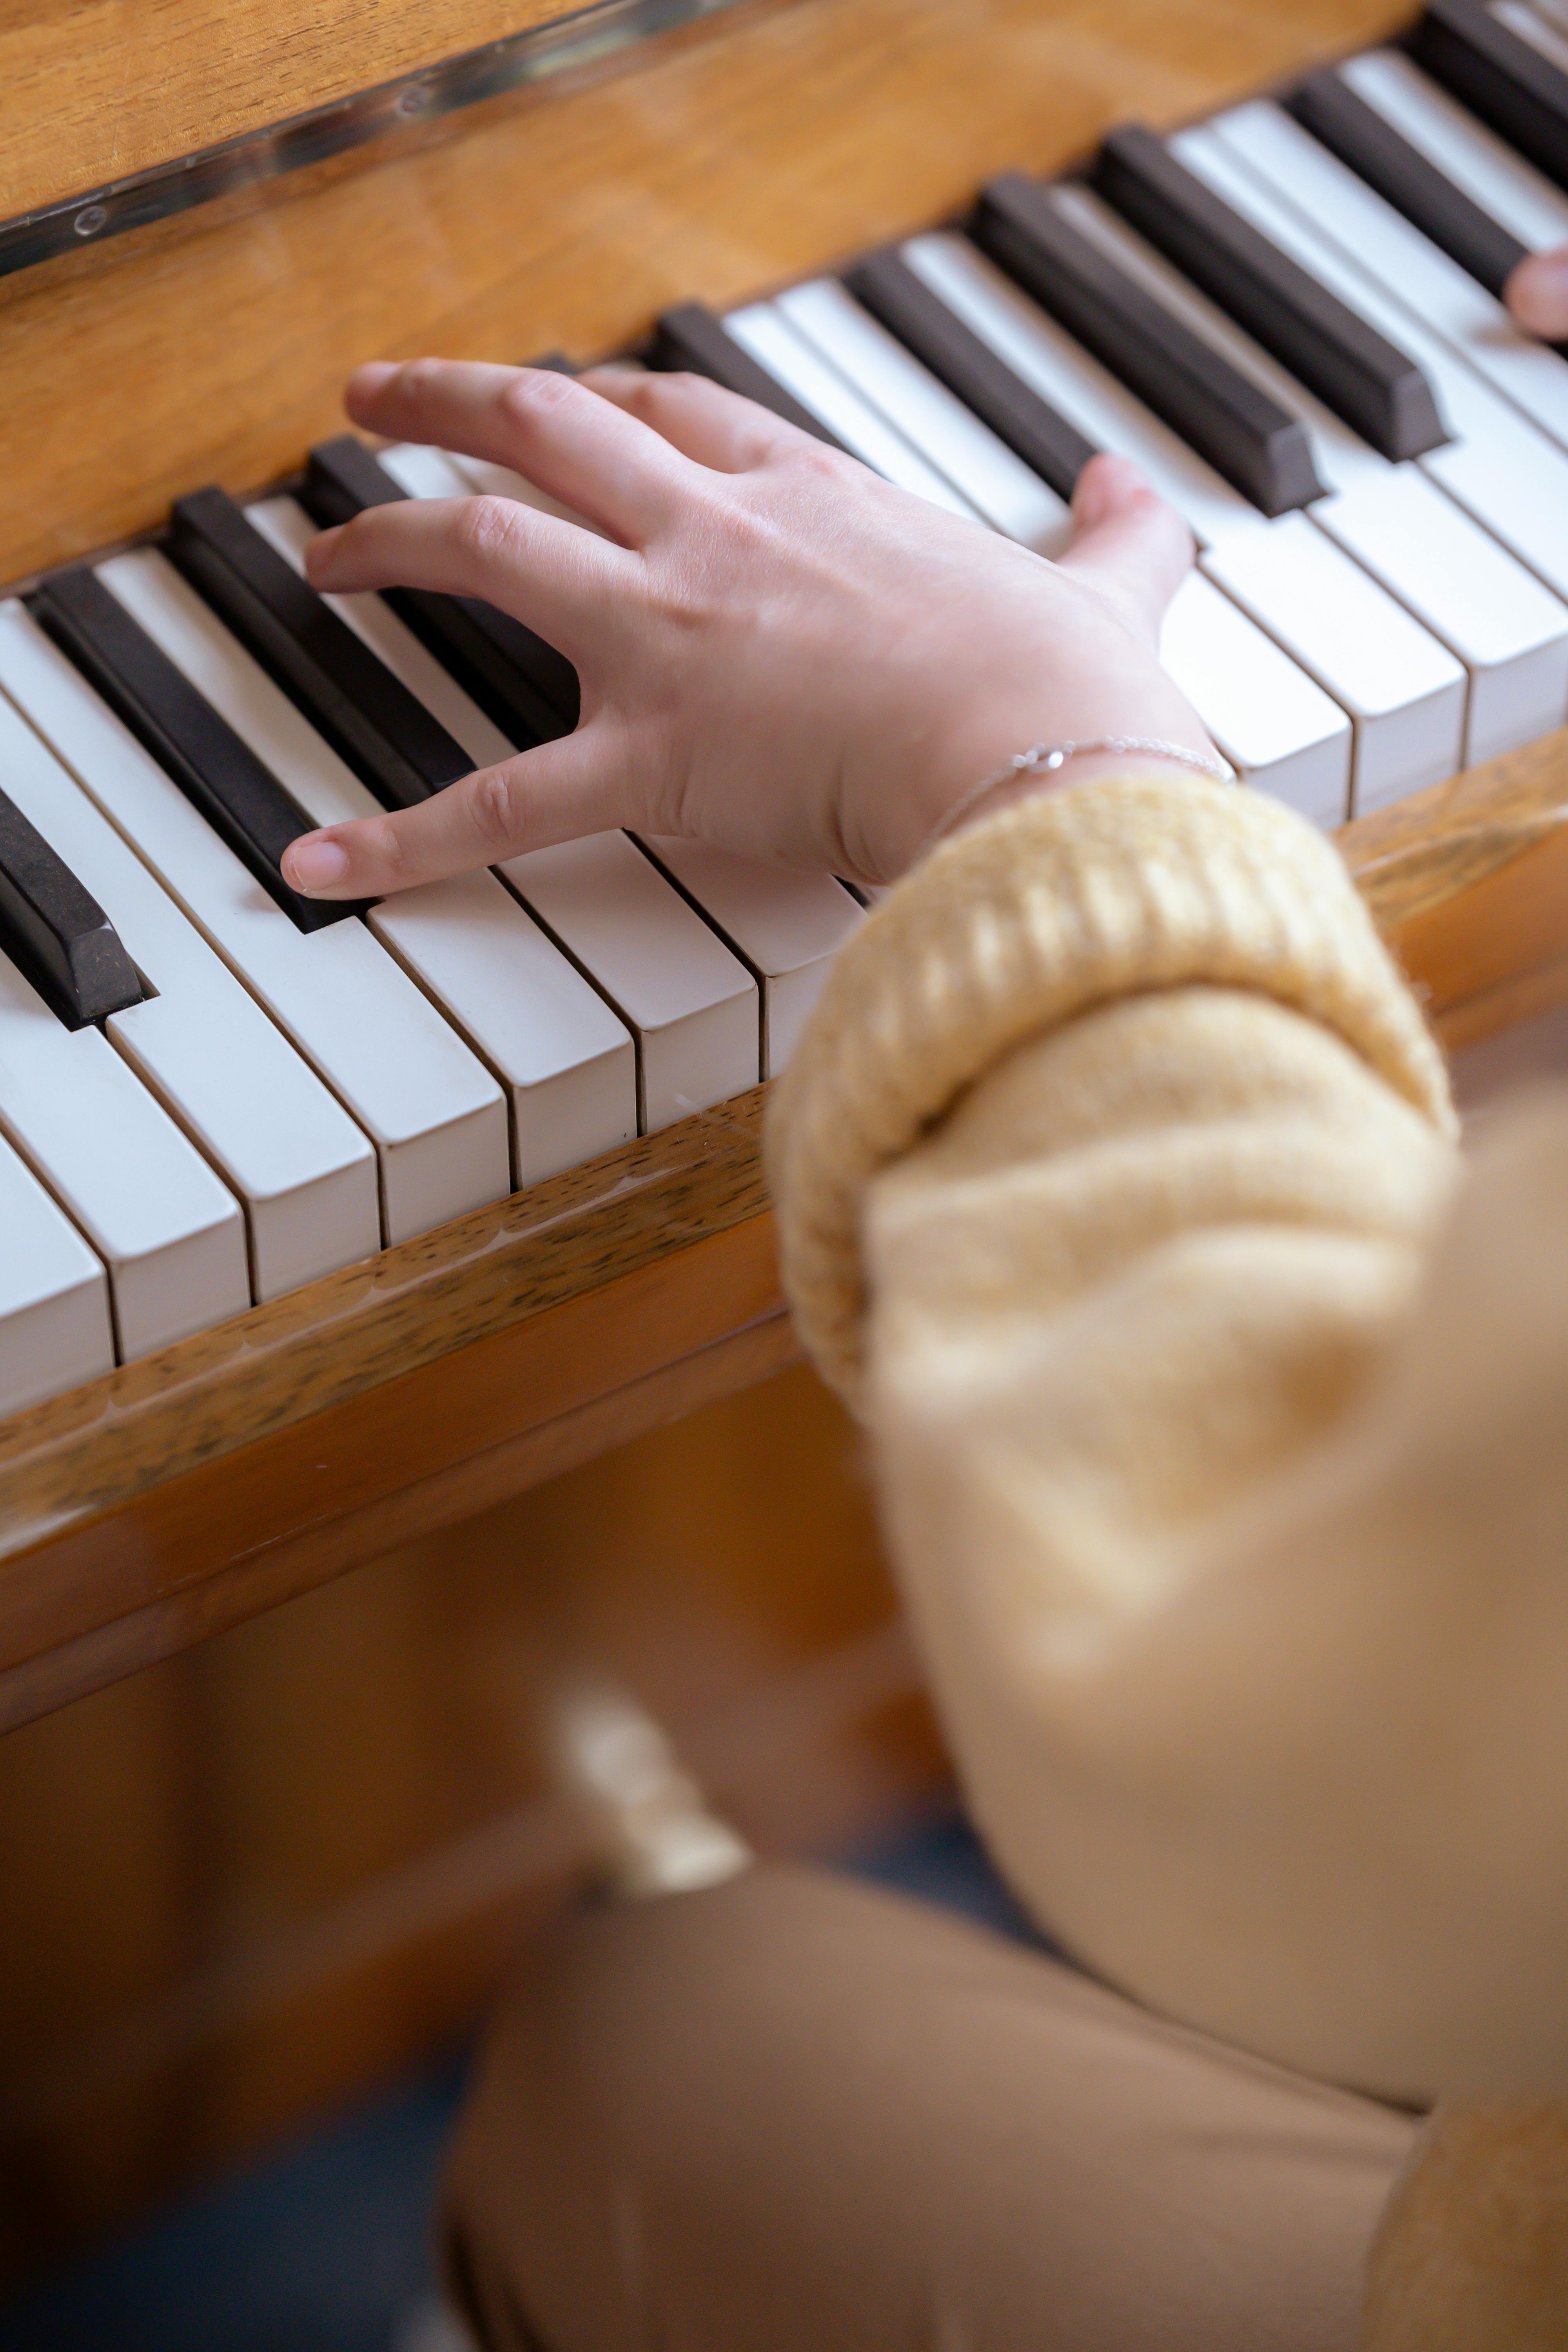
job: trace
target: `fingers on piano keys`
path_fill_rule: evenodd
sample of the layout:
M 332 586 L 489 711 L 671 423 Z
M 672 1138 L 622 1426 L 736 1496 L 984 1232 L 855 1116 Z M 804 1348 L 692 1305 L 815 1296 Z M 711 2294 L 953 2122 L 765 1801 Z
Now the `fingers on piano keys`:
M 371 450 L 346 436 L 314 451 L 300 488 L 240 506 L 215 488 L 180 500 L 165 542 L 58 574 L 0 614 L 0 1412 L 12 1410 L 702 1107 L 781 1069 L 859 905 L 832 877 L 780 873 L 677 837 L 604 834 L 362 909 L 300 899 L 280 881 L 280 850 L 305 827 L 402 806 L 570 730 L 578 716 L 576 673 L 531 631 L 481 603 L 407 591 L 321 597 L 302 575 L 312 529 L 402 497 L 540 496 L 504 467 L 428 448 Z M 1167 140 L 1133 129 L 1110 137 L 1083 186 L 993 182 L 962 233 L 928 234 L 721 319 L 688 303 L 660 320 L 649 363 L 703 372 L 935 503 L 1048 555 L 1066 546 L 1077 477 L 1099 449 L 1131 456 L 1192 526 L 1200 559 L 1166 616 L 1162 656 L 1239 772 L 1329 824 L 1546 730 L 1568 709 L 1568 362 L 1514 330 L 1498 298 L 1519 257 L 1568 237 L 1568 45 L 1516 1 L 1436 0 L 1405 51 L 1373 51 Z

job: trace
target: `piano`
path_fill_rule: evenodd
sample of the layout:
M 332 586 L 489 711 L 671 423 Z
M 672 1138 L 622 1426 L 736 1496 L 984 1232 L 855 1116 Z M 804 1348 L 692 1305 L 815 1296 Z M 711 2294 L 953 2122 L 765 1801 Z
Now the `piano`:
M 341 432 L 333 404 L 354 360 L 426 347 L 572 364 L 611 352 L 717 376 L 933 502 L 1051 554 L 1078 470 L 1097 448 L 1133 455 L 1194 528 L 1200 559 L 1172 606 L 1163 652 L 1240 778 L 1331 828 L 1446 1040 L 1470 1044 L 1568 997 L 1568 357 L 1513 332 L 1498 297 L 1522 252 L 1568 239 L 1568 29 L 1518 0 L 1435 0 L 1416 22 L 1343 0 L 1239 28 L 1218 8 L 1142 16 L 1113 42 L 1088 5 L 608 3 L 325 106 L 97 181 L 89 128 L 63 201 L 41 151 L 0 242 L 13 457 L 0 503 L 0 1727 L 22 1721 L 791 1360 L 756 1151 L 763 1103 L 864 899 L 836 877 L 779 872 L 674 839 L 604 835 L 363 908 L 296 900 L 277 861 L 299 830 L 409 800 L 574 722 L 576 678 L 554 651 L 489 607 L 404 592 L 320 599 L 300 571 L 310 530 L 381 499 L 534 491 L 459 452 L 370 446 Z

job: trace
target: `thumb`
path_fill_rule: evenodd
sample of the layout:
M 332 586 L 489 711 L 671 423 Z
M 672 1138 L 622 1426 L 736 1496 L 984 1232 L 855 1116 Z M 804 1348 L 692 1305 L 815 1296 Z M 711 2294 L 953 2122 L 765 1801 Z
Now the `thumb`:
M 1074 490 L 1071 509 L 1076 532 L 1058 567 L 1098 589 L 1117 604 L 1139 633 L 1157 646 L 1160 625 L 1168 604 L 1193 563 L 1194 541 L 1188 527 L 1153 489 L 1131 460 L 1102 453 L 1083 468 Z
M 605 757 L 604 730 L 588 727 L 458 781 L 410 808 L 341 824 L 300 836 L 285 849 L 281 861 L 283 879 L 304 896 L 331 899 L 373 899 L 500 862 L 521 852 L 605 830 L 645 816 Z
M 1513 268 L 1504 289 L 1505 302 L 1515 323 L 1529 332 L 1551 341 L 1568 338 L 1568 246 L 1529 255 Z

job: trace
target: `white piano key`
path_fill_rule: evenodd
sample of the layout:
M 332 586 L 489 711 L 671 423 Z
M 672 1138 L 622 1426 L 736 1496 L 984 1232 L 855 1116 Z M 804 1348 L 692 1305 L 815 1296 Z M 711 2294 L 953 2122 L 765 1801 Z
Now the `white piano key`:
M 1357 809 L 1373 807 L 1453 772 L 1460 763 L 1467 684 L 1463 666 L 1299 513 L 1267 522 L 979 254 L 956 237 L 932 234 L 905 247 L 905 259 L 969 326 L 1095 444 L 1135 458 L 1200 539 L 1200 567 L 1348 714 L 1354 730 L 1352 801 Z
M 762 1012 L 755 981 L 714 932 L 624 834 L 611 833 L 533 852 L 503 863 L 499 870 L 615 1005 L 637 1039 L 641 1123 L 649 1131 L 757 1084 L 760 1074 Z M 454 461 L 435 450 L 402 444 L 382 457 L 412 496 L 447 495 Z M 425 699 L 425 687 L 412 671 L 403 670 L 404 681 Z M 427 702 L 460 741 L 465 738 L 443 709 Z M 500 737 L 496 758 L 511 756 L 514 747 Z
M 1313 508 L 1312 520 L 1382 583 L 1464 663 L 1470 679 L 1462 755 L 1473 765 L 1526 743 L 1561 726 L 1568 716 L 1568 610 L 1415 469 L 1403 466 Z
M 1054 190 L 1056 207 L 1170 311 L 1303 423 L 1318 473 L 1331 494 L 1308 509 L 1310 518 L 1456 656 L 1470 677 L 1462 758 L 1470 765 L 1532 740 L 1561 724 L 1568 711 L 1568 609 L 1413 465 L 1394 465 L 1358 437 L 1215 305 L 1086 189 Z
M 380 464 L 408 497 L 428 499 L 468 498 L 474 495 L 473 487 L 460 469 L 460 462 L 438 448 L 427 445 L 407 443 L 390 446 L 374 453 Z
M 787 1064 L 837 952 L 861 919 L 861 907 L 832 876 L 764 864 L 688 837 L 648 835 L 644 845 L 668 874 L 685 890 L 757 976 L 762 994 L 762 1076 L 777 1076 Z
M 760 303 L 725 315 L 723 330 L 793 397 L 815 415 L 855 457 L 896 485 L 967 519 L 975 520 L 975 509 L 944 476 L 939 473 L 799 333 L 776 304 Z
M 134 964 L 157 994 L 107 1019 L 104 1032 L 156 1093 L 241 1200 L 247 1223 L 254 1296 L 265 1300 L 374 1252 L 381 1244 L 374 1152 L 357 1127 L 106 819 L 10 704 L 0 701 L 0 767 L 8 794 L 107 911 Z
M 503 863 L 499 871 L 605 991 L 638 1038 L 642 1125 L 649 1133 L 759 1083 L 761 1010 L 756 983 L 742 963 L 624 832 L 610 832 L 522 854 Z
M 113 1369 L 114 1356 L 108 1280 L 103 1265 L 16 1151 L 0 1140 L 0 1416 L 7 1416 Z
M 244 1223 L 239 1205 L 141 1080 L 94 1026 L 69 1032 L 11 962 L 0 955 L 0 1127 L 83 1233 L 108 1268 L 120 1355 L 129 1360 L 246 1310 L 251 1303 Z
M 1372 274 L 1406 314 L 1426 325 L 1562 446 L 1568 446 L 1568 365 L 1554 351 L 1514 328 L 1504 307 L 1337 159 L 1270 101 L 1256 101 L 1215 119 L 1211 127 L 1229 149 L 1268 183 L 1277 194 L 1349 258 Z
M 379 594 L 368 592 L 327 594 L 324 601 L 430 710 L 479 768 L 497 764 L 514 755 L 515 748 Z M 318 528 L 297 500 L 286 496 L 258 501 L 246 509 L 247 519 L 302 578 L 305 551 Z
M 1568 456 L 1379 284 L 1302 215 L 1295 213 L 1212 131 L 1181 132 L 1169 142 L 1176 157 L 1327 289 L 1415 359 L 1436 391 L 1455 437 L 1417 460 L 1421 469 L 1488 529 L 1560 597 L 1568 597 Z
M 1012 450 L 854 299 L 836 279 L 819 279 L 781 294 L 776 305 L 792 325 L 930 464 L 942 472 L 977 513 L 1001 533 L 1051 558 L 1063 551 L 1072 530 L 1067 504 Z
M 491 873 L 478 873 L 424 887 L 383 903 L 370 917 L 372 926 L 483 1053 L 508 1089 L 512 1118 L 515 1181 L 520 1188 L 598 1156 L 637 1133 L 637 1060 L 633 1038 L 621 1020 Z
M 481 871 L 417 887 L 380 902 L 366 916 L 369 927 L 468 1038 L 508 1090 L 518 1181 L 531 1181 L 607 1150 L 636 1133 L 635 1051 L 624 1025 L 492 875 Z M 112 559 L 98 575 L 318 824 L 382 814 L 379 803 L 163 558 L 148 549 Z M 508 1190 L 502 1169 L 494 1198 Z
M 462 452 L 444 451 L 437 453 L 461 476 L 469 492 L 510 499 L 602 537 L 606 536 L 588 519 L 557 500 L 513 469 L 497 462 L 471 457 Z M 383 463 L 387 456 L 399 453 L 384 453 Z
M 1162 659 L 1195 707 L 1225 756 L 1251 780 L 1331 823 L 1346 814 L 1352 739 L 1349 721 L 1329 697 L 1223 596 L 1194 578 L 1184 585 L 1162 635 Z M 821 281 L 779 298 L 802 332 L 815 328 L 826 358 L 855 371 L 859 390 L 887 411 L 931 464 L 942 468 L 994 527 L 1039 545 L 1047 538 L 1028 504 L 1012 496 L 1012 471 L 1020 471 L 1050 503 L 1058 548 L 1070 533 L 1068 508 L 958 401 L 922 369 L 833 281 Z M 902 366 L 884 365 L 884 346 Z M 919 380 L 913 398 L 905 369 Z
M 1162 623 L 1161 661 L 1203 719 L 1221 752 L 1250 782 L 1290 804 L 1321 826 L 1338 825 L 1349 815 L 1352 732 L 1348 717 L 1251 619 L 1196 569 L 1180 585 Z
M 1203 558 L 1203 568 L 1348 709 L 1356 729 L 1352 814 L 1360 814 L 1453 774 L 1461 765 L 1468 681 L 1462 666 L 1387 598 L 1383 590 L 1302 515 L 1294 514 L 1268 528 L 1232 534 Z
M 377 1152 L 384 1241 L 400 1242 L 496 1197 L 507 1168 L 505 1106 L 495 1081 L 363 924 L 349 919 L 304 935 L 267 893 L 17 603 L 0 606 L 0 684 L 249 991 L 263 1003 L 369 1136 Z
M 1350 58 L 1337 68 L 1347 86 L 1460 190 L 1527 247 L 1539 250 L 1568 242 L 1568 196 L 1405 56 L 1386 48 Z

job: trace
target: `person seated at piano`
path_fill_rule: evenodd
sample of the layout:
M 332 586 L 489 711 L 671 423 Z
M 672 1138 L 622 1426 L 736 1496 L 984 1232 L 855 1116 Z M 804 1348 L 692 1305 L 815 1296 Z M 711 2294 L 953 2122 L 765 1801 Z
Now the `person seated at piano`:
M 304 838 L 287 866 L 297 887 L 367 898 L 574 835 L 625 824 L 837 872 L 886 893 L 841 958 L 772 1108 L 769 1152 L 786 1284 L 807 1349 L 866 1425 L 889 1544 L 970 1808 L 993 1857 L 1060 1958 L 829 1874 L 758 1867 L 659 1901 L 582 1916 L 536 1958 L 491 2035 L 453 2157 L 446 2223 L 453 2286 L 485 2347 L 857 2352 L 910 2346 L 1168 2352 L 1454 2352 L 1568 2343 L 1563 2094 L 1568 2084 L 1568 1784 L 1561 1752 L 1568 1622 L 1568 1110 L 1542 1102 L 1497 1124 L 1462 1175 L 1442 1060 L 1331 843 L 1283 806 L 1234 783 L 1155 654 L 1161 614 L 1192 558 L 1184 529 L 1123 460 L 1099 457 L 1079 479 L 1073 543 L 1057 564 L 929 507 L 703 380 L 425 363 L 363 370 L 349 405 L 365 427 L 505 460 L 595 529 L 500 499 L 381 506 L 314 542 L 310 576 L 331 591 L 406 583 L 490 598 L 560 646 L 583 680 L 580 730 L 401 813 Z

